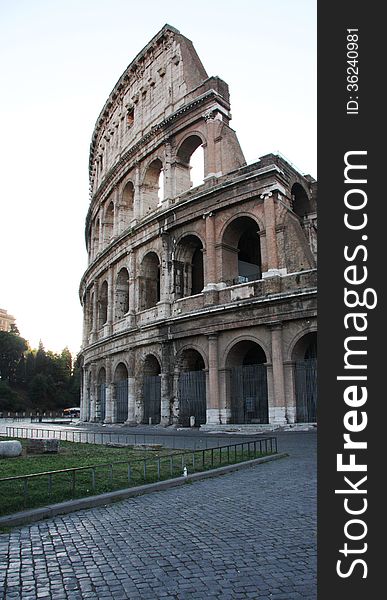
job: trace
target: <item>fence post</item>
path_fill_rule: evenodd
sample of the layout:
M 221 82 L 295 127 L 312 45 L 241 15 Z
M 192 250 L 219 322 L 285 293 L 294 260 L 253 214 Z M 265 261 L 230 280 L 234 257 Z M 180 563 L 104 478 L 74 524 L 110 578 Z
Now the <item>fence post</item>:
M 26 504 L 28 495 L 28 480 L 26 477 L 24 480 L 23 493 L 24 505 L 26 508 Z

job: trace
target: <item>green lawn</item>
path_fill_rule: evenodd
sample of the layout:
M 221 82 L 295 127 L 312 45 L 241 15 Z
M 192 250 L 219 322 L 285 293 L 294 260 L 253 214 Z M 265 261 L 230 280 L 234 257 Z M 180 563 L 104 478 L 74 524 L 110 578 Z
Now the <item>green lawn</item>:
M 181 452 L 168 449 L 154 450 L 134 450 L 130 448 L 113 448 L 100 445 L 66 442 L 60 442 L 60 454 L 31 456 L 23 452 L 23 456 L 10 459 L 0 459 L 0 514 L 7 514 L 30 508 L 106 492 L 140 485 L 174 477 L 182 476 L 185 465 L 189 473 L 211 469 L 222 465 L 234 463 L 262 456 L 258 447 L 244 445 L 243 451 L 231 447 Z M 27 479 L 4 481 L 4 478 L 35 474 L 41 474 Z M 74 467 L 84 469 L 57 473 L 51 472 Z M 25 447 L 27 440 L 20 440 Z

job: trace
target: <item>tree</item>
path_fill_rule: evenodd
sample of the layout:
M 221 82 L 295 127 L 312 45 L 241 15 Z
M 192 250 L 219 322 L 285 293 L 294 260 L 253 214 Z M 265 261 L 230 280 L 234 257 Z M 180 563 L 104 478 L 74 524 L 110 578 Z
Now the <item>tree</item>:
M 18 394 L 12 390 L 10 386 L 6 382 L 0 381 L 0 413 L 4 410 L 13 411 L 18 410 L 21 406 L 20 400 Z
M 24 353 L 28 347 L 26 340 L 15 333 L 10 332 L 0 331 L 0 376 L 1 380 L 6 381 L 10 383 L 14 381 L 17 367 Z

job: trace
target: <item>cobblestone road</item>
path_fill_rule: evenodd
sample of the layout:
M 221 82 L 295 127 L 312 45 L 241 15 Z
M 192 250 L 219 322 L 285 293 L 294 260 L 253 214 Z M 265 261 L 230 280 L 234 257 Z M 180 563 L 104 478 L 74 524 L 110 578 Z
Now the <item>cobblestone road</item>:
M 290 457 L 212 479 L 124 501 L 107 507 L 80 511 L 13 530 L 9 533 L 0 535 L 0 598 L 28 600 L 127 599 L 169 600 L 230 599 L 289 600 L 301 598 L 311 600 L 316 599 L 316 433 L 289 433 L 278 435 L 280 451 L 289 451 Z

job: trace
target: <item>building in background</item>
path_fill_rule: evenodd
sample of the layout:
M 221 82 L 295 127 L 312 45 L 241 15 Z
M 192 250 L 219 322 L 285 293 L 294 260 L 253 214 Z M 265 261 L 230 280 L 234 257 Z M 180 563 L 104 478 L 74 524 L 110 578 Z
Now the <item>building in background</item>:
M 304 176 L 279 154 L 264 155 L 255 163 L 247 166 L 236 135 L 230 125 L 229 86 L 219 78 L 208 76 L 191 42 L 167 24 L 134 59 L 115 85 L 97 121 L 91 142 L 90 159 L 91 201 L 86 221 L 86 242 L 89 261 L 79 289 L 84 312 L 82 359 L 83 369 L 81 419 L 93 421 L 211 427 L 234 424 L 273 425 L 316 421 L 316 181 L 309 175 Z M 202 162 L 202 185 L 192 186 L 192 174 L 197 161 Z M 266 118 L 258 113 L 251 118 Z
M 13 325 L 17 324 L 16 323 L 16 319 L 5 310 L 0 308 L 0 331 L 7 331 L 7 332 L 11 331 Z

